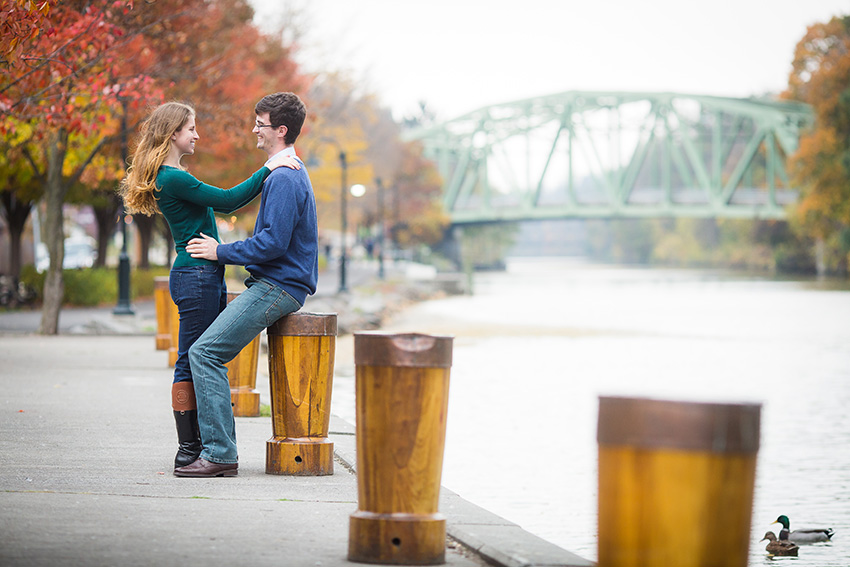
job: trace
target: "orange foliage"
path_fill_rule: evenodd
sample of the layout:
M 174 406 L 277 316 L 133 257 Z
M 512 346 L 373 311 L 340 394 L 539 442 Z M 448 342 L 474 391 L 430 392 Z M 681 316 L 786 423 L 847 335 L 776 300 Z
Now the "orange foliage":
M 341 181 L 339 150 L 345 151 L 348 168 L 347 185 L 359 183 L 367 187 L 367 194 L 357 199 L 351 199 L 348 207 L 349 227 L 374 226 L 378 221 L 378 177 L 384 189 L 384 226 L 396 243 L 403 247 L 435 244 L 441 240 L 448 221 L 441 204 L 441 184 L 435 166 L 423 157 L 421 145 L 402 141 L 400 127 L 371 95 L 358 95 L 358 86 L 340 75 L 324 75 L 309 91 L 314 111 L 309 130 L 297 146 L 299 154 L 307 161 L 317 200 L 320 228 L 338 229 L 340 225 Z
M 301 74 L 291 56 L 276 37 L 262 34 L 252 23 L 253 11 L 246 0 L 159 0 L 154 3 L 137 3 L 125 24 L 130 29 L 140 31 L 146 46 L 125 62 L 126 66 L 143 70 L 163 86 L 166 99 L 188 102 L 196 108 L 199 139 L 196 155 L 185 162 L 194 173 L 207 182 L 229 187 L 245 178 L 265 161 L 265 154 L 256 150 L 256 139 L 251 132 L 254 104 L 265 94 L 285 90 L 303 95 L 309 84 L 307 77 Z M 143 112 L 136 120 L 144 118 Z
M 23 53 L 25 45 L 37 38 L 45 27 L 45 22 L 52 6 L 56 1 L 31 2 L 27 0 L 1 0 L 0 5 L 0 14 L 4 15 L 0 23 L 0 54 L 6 64 L 10 64 L 19 59 Z
M 824 239 L 850 226 L 850 16 L 841 18 L 836 17 L 827 22 L 810 26 L 796 48 L 788 89 L 784 97 L 808 103 L 814 108 L 816 119 L 815 127 L 802 136 L 798 150 L 792 158 L 791 163 L 795 183 L 802 188 L 802 195 L 794 216 L 809 235 Z
M 156 89 L 145 74 L 133 73 L 119 83 L 111 71 L 121 50 L 127 48 L 128 41 L 125 30 L 114 21 L 129 9 L 124 2 L 101 0 L 82 3 L 71 1 L 55 3 L 4 2 L 3 53 L 8 57 L 0 94 L 0 129 L 4 133 L 11 132 L 19 122 L 32 122 L 38 124 L 35 134 L 36 140 L 50 131 L 61 129 L 71 134 L 94 135 L 100 132 L 103 112 L 114 112 L 123 98 L 137 103 L 156 95 Z M 19 22 L 16 27 L 9 22 Z

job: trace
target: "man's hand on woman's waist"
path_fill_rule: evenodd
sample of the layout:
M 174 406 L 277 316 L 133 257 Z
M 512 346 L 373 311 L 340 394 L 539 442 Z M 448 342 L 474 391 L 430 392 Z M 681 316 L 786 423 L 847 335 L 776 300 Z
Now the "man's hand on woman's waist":
M 217 240 L 202 233 L 200 233 L 201 238 L 194 238 L 189 241 L 186 247 L 186 251 L 194 258 L 200 258 L 214 261 L 218 261 L 217 248 L 219 244 Z

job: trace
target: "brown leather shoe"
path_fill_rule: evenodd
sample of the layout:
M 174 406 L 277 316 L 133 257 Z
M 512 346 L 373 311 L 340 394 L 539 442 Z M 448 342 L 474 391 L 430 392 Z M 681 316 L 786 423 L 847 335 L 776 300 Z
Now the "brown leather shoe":
M 224 477 L 237 476 L 238 470 L 238 463 L 226 464 L 210 462 L 202 458 L 199 458 L 192 463 L 188 465 L 174 469 L 174 475 L 180 477 L 196 477 L 200 478 L 207 477 L 216 477 L 220 476 Z

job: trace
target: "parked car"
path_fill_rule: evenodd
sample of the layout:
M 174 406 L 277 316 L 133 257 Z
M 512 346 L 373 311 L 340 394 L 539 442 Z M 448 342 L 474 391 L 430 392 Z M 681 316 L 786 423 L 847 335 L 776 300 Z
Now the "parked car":
M 64 243 L 64 250 L 63 269 L 69 269 L 88 268 L 93 266 L 97 254 L 90 238 L 77 238 L 67 238 Z M 39 243 L 36 250 L 36 267 L 37 271 L 42 272 L 49 266 L 49 256 L 45 243 Z

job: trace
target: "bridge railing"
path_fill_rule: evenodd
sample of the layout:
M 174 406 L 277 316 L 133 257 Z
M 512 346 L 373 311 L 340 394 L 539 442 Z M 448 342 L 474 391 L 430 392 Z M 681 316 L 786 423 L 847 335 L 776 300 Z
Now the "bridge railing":
M 811 109 L 804 104 L 756 99 L 741 99 L 668 93 L 571 92 L 486 107 L 412 135 L 424 143 L 428 155 L 437 162 L 444 181 L 444 204 L 454 223 L 573 217 L 633 217 L 666 216 L 785 218 L 785 206 L 795 201 L 798 190 L 791 185 L 787 168 L 788 157 L 796 151 L 802 130 L 814 120 Z

